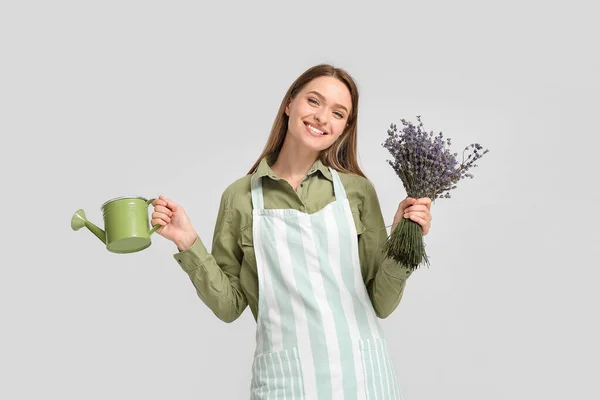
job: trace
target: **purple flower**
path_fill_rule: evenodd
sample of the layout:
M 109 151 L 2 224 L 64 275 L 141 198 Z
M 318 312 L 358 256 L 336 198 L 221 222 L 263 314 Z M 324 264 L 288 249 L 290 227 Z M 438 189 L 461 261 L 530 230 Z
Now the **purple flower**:
M 476 161 L 490 150 L 486 150 L 482 153 L 477 152 L 483 148 L 478 142 L 465 147 L 462 160 L 459 164 L 456 158 L 459 153 L 450 153 L 451 138 L 445 140 L 442 132 L 435 136 L 433 131 L 427 133 L 422 127 L 421 116 L 416 116 L 420 124 L 416 125 L 401 118 L 404 128 L 399 133 L 396 124 L 392 123 L 387 131 L 388 136 L 383 145 L 390 153 L 394 159 L 387 161 L 402 181 L 409 197 L 417 198 L 428 197 L 434 200 L 438 198 L 450 198 L 449 191 L 456 188 L 456 183 L 463 178 L 474 178 L 468 171 L 472 168 L 477 166 Z M 464 153 L 470 148 L 475 150 L 464 160 Z

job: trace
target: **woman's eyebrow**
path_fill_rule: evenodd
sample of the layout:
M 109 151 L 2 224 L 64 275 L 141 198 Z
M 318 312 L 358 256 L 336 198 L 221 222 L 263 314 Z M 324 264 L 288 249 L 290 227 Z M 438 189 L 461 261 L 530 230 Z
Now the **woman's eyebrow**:
M 325 100 L 324 96 L 319 93 L 320 92 L 315 91 L 311 91 L 306 94 L 314 94 L 320 98 L 321 100 L 325 101 Z M 335 104 L 334 106 L 344 109 L 347 113 L 349 113 L 347 108 L 344 106 L 340 104 Z

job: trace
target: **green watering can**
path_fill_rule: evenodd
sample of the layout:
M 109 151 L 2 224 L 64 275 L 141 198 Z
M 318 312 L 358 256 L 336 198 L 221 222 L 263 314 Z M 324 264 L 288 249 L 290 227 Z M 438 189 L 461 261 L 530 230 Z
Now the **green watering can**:
M 151 245 L 150 236 L 162 226 L 159 223 L 150 229 L 148 213 L 148 208 L 156 198 L 148 199 L 141 197 L 126 196 L 112 199 L 104 203 L 101 207 L 103 214 L 105 231 L 87 220 L 84 210 L 80 209 L 76 211 L 71 220 L 71 228 L 76 231 L 85 226 L 102 241 L 110 252 L 122 254 L 135 252 L 143 250 Z

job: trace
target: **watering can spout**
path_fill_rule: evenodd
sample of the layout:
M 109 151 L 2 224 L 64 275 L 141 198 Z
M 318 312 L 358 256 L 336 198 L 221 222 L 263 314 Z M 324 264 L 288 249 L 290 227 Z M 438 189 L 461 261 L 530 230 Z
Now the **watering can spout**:
M 106 236 L 105 231 L 100 228 L 87 220 L 85 213 L 83 209 L 78 209 L 75 213 L 72 218 L 71 223 L 71 228 L 76 231 L 80 229 L 85 226 L 96 236 L 104 243 L 106 244 Z

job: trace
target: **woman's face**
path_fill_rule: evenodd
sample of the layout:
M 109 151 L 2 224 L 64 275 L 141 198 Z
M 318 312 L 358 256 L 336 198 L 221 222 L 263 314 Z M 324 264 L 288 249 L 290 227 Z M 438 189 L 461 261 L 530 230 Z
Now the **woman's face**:
M 306 147 L 320 153 L 332 145 L 343 132 L 348 122 L 348 118 L 351 112 L 351 95 L 346 85 L 335 77 L 320 76 L 307 83 L 304 87 L 291 101 L 284 111 L 289 116 L 287 138 L 293 140 L 296 145 Z

